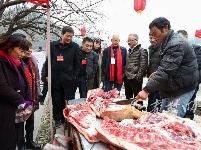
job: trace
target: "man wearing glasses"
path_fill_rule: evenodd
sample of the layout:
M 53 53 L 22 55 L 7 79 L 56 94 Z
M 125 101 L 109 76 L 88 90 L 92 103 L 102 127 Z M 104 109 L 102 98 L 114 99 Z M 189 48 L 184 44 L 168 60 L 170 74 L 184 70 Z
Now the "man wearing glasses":
M 141 44 L 137 44 L 139 39 L 137 34 L 130 34 L 128 37 L 128 41 L 127 41 L 129 48 L 126 60 L 125 73 L 124 79 L 125 93 L 127 99 L 129 99 L 135 97 L 142 89 L 143 78 L 146 73 L 146 72 L 148 65 L 148 54 L 147 50 L 141 47 Z M 143 101 L 138 101 L 139 104 L 143 105 Z
M 198 66 L 196 56 L 190 43 L 177 33 L 174 32 L 171 28 L 170 22 L 164 17 L 160 17 L 153 20 L 149 25 L 150 32 L 149 35 L 153 37 L 156 41 L 162 45 L 159 54 L 160 60 L 160 64 L 156 72 L 152 73 L 149 78 L 150 78 L 143 90 L 139 92 L 135 99 L 140 100 L 140 99 L 144 100 L 147 98 L 148 94 L 159 89 L 162 100 L 161 112 L 165 110 L 176 115 L 180 117 L 184 117 L 186 113 L 186 109 L 189 102 L 194 93 L 198 83 Z

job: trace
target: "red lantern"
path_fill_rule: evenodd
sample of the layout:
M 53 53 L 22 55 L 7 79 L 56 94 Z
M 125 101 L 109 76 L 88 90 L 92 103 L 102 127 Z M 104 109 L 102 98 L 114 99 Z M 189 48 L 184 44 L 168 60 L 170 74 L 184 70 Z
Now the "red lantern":
M 141 13 L 145 8 L 146 4 L 146 0 L 134 0 L 134 9 L 138 14 L 142 14 Z
M 201 38 L 201 28 L 200 30 L 196 30 L 195 33 L 195 37 L 200 38 Z
M 27 0 L 25 1 L 30 2 L 37 5 L 42 6 L 44 6 L 42 5 L 49 3 L 47 2 L 51 0 Z
M 83 27 L 81 29 L 81 36 L 84 37 L 85 37 L 86 33 L 86 29 L 87 28 Z

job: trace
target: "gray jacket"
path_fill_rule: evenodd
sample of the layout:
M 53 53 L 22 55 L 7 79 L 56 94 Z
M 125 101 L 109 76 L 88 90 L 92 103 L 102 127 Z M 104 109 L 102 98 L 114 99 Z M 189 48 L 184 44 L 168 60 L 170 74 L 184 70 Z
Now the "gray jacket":
M 142 44 L 137 45 L 131 52 L 131 54 L 127 54 L 125 70 L 125 75 L 127 78 L 128 79 L 136 79 L 137 81 L 141 81 L 143 80 L 143 76 L 147 73 L 146 72 L 148 65 L 148 54 L 147 50 L 142 48 L 141 45 Z
M 155 75 L 151 80 L 149 80 L 144 88 L 145 91 L 152 92 L 153 92 L 159 89 L 161 98 L 167 98 L 179 96 L 190 91 L 195 89 L 197 85 L 198 79 L 198 66 L 196 56 L 191 44 L 177 33 L 176 32 L 175 34 L 173 30 L 170 30 L 163 43 L 162 42 L 162 47 L 159 54 L 160 56 L 160 66 L 159 66 Z
M 153 45 L 149 46 L 149 62 L 147 72 L 147 77 L 149 77 L 153 72 L 157 71 L 158 68 L 160 64 L 159 52 L 161 47 L 161 44 L 156 44 L 158 45 Z
M 97 71 L 98 65 L 98 54 L 96 52 L 92 51 L 90 51 L 86 56 L 87 61 L 86 62 L 86 79 L 88 80 L 92 79 L 95 75 Z M 82 52 L 84 53 L 82 49 L 82 46 L 80 49 L 80 56 Z M 80 61 L 81 63 L 81 59 L 80 57 Z

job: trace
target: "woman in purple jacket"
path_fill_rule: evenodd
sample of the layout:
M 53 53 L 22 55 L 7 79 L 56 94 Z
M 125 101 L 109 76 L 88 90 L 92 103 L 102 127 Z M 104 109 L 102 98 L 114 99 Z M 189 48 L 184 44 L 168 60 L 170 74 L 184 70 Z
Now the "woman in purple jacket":
M 11 35 L 0 40 L 0 134 L 1 132 L 0 141 L 0 150 L 15 150 L 16 141 L 15 136 L 16 132 L 15 127 L 15 112 L 17 108 L 19 108 L 20 103 L 21 104 L 25 104 L 21 108 L 24 109 L 30 105 L 32 98 L 29 86 L 24 72 L 24 68 L 23 63 L 21 59 L 23 56 L 25 51 L 29 50 L 29 46 L 27 40 L 20 34 L 16 33 L 16 34 Z M 24 149 L 24 144 L 22 140 L 19 146 L 18 144 L 18 149 Z

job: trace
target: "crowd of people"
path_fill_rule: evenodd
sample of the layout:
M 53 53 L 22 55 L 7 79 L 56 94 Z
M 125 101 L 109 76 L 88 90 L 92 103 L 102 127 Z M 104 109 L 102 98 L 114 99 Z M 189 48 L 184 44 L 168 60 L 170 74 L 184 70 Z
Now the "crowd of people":
M 120 92 L 123 84 L 124 86 L 126 99 L 135 98 L 139 104 L 143 105 L 143 100 L 148 99 L 147 111 L 153 113 L 167 111 L 171 112 L 178 116 L 193 119 L 194 115 L 194 102 L 199 83 L 199 69 L 198 65 L 200 62 L 199 52 L 195 52 L 195 46 L 193 46 L 179 33 L 175 32 L 171 27 L 169 20 L 163 17 L 160 17 L 153 20 L 149 26 L 150 31 L 149 35 L 150 41 L 150 46 L 148 50 L 142 47 L 140 43 L 138 43 L 139 39 L 138 35 L 133 33 L 129 34 L 127 41 L 129 48 L 128 50 L 120 45 L 120 38 L 117 34 L 112 36 L 111 45 L 102 50 L 101 49 L 101 40 L 96 38 L 92 39 L 88 37 L 83 38 L 82 44 L 81 48 L 71 40 L 75 32 L 71 27 L 67 26 L 63 27 L 61 38 L 57 41 L 51 43 L 52 73 L 53 77 L 55 72 L 56 76 L 51 78 L 52 84 L 52 92 L 56 88 L 55 92 L 52 93 L 54 112 L 53 108 L 53 118 L 54 116 L 56 126 L 59 127 L 64 120 L 62 113 L 62 111 L 65 107 L 65 100 L 75 99 L 75 94 L 77 87 L 79 88 L 80 98 L 87 98 L 87 90 L 98 88 L 100 87 L 101 78 L 104 77 L 104 91 L 106 92 L 116 87 Z M 143 78 L 148 76 L 148 81 L 145 87 L 142 87 L 143 83 Z M 197 51 L 201 51 L 198 45 Z M 63 104 L 58 106 L 58 102 Z
M 48 82 L 51 82 L 51 89 L 53 109 L 53 117 L 55 122 L 55 126 L 58 127 L 65 122 L 63 111 L 69 100 L 75 99 L 75 92 L 79 87 L 80 98 L 86 98 L 88 90 L 99 88 L 102 80 L 104 92 L 106 92 L 115 88 L 120 91 L 124 85 L 126 99 L 135 98 L 138 104 L 143 105 L 143 100 L 148 100 L 147 111 L 152 113 L 168 111 L 180 117 L 194 119 L 194 102 L 201 80 L 201 47 L 197 45 L 192 45 L 187 41 L 188 33 L 184 30 L 180 30 L 176 32 L 172 29 L 169 20 L 163 17 L 160 17 L 153 20 L 149 25 L 149 35 L 150 45 L 148 49 L 143 48 L 139 41 L 139 36 L 133 33 L 129 34 L 127 41 L 129 50 L 120 45 L 120 36 L 116 34 L 112 36 L 111 45 L 103 49 L 101 47 L 101 38 L 96 38 L 84 37 L 81 46 L 72 41 L 74 34 L 73 28 L 69 26 L 63 26 L 61 33 L 61 37 L 56 41 L 50 42 L 51 72 L 51 79 L 48 78 L 48 60 L 44 63 L 40 78 L 38 69 L 36 59 L 31 55 L 32 49 L 32 44 L 24 35 L 16 33 L 4 38 L 0 42 L 0 120 L 1 118 L 0 128 L 2 135 L 0 138 L 0 150 L 15 150 L 17 144 L 18 150 L 24 150 L 26 147 L 32 149 L 41 149 L 40 145 L 33 141 L 34 121 L 34 111 L 38 109 L 39 105 L 36 100 L 40 97 L 40 103 L 43 104 L 47 91 Z M 16 110 L 24 111 L 31 106 L 32 110 L 28 118 L 16 121 Z M 40 79 L 45 83 L 41 94 L 40 88 Z M 146 85 L 142 88 L 144 76 L 148 78 Z M 23 134 L 26 130 L 26 136 Z

